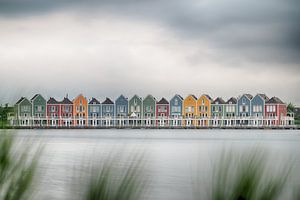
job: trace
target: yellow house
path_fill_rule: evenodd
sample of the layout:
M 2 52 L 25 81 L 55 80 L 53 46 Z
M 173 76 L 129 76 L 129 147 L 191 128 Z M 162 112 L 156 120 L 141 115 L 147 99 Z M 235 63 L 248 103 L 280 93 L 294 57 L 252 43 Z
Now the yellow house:
M 203 125 L 207 126 L 209 122 L 209 119 L 211 115 L 211 105 L 212 99 L 209 95 L 205 94 L 203 94 L 197 101 L 197 116 L 201 119 L 198 121 L 198 125 Z
M 194 120 L 192 120 L 196 115 L 197 117 L 197 99 L 194 95 L 190 95 L 186 97 L 183 102 L 182 114 L 185 119 L 184 124 L 188 126 L 189 125 L 195 125 Z

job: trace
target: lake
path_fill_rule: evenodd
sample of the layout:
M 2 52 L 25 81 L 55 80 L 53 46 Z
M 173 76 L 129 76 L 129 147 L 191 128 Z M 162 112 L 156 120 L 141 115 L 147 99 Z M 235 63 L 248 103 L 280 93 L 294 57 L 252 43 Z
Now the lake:
M 119 155 L 120 159 L 117 165 L 121 166 L 129 162 L 136 162 L 135 155 L 143 155 L 145 166 L 145 177 L 149 177 L 149 188 L 143 199 L 170 200 L 192 199 L 196 191 L 200 192 L 204 199 L 211 187 L 213 170 L 221 156 L 222 152 L 234 152 L 241 154 L 255 148 L 266 153 L 269 169 L 275 172 L 278 167 L 284 166 L 292 167 L 291 175 L 282 198 L 288 199 L 296 187 L 300 186 L 300 130 L 220 130 L 216 129 L 208 130 L 174 130 L 126 129 L 122 130 L 112 129 L 101 129 L 99 130 L 17 130 L 17 139 L 35 144 L 42 144 L 44 148 L 39 167 L 41 174 L 36 188 L 38 192 L 37 199 L 51 199 L 55 200 L 72 199 L 70 195 L 73 191 L 72 186 L 82 170 L 88 167 L 90 163 L 100 162 Z

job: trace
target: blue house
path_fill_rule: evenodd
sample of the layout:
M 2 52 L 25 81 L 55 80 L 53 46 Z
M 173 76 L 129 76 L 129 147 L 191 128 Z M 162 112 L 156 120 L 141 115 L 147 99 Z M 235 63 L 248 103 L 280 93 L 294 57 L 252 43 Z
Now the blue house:
M 92 126 L 96 126 L 101 125 L 100 116 L 101 118 L 101 104 L 96 98 L 92 98 L 88 104 L 88 109 L 89 125 Z
M 246 118 L 245 120 L 245 117 L 250 117 L 251 115 L 251 101 L 253 98 L 254 97 L 250 94 L 243 94 L 242 96 L 238 98 L 237 104 L 238 110 L 238 116 L 244 118 L 238 122 L 239 124 L 243 125 L 247 125 L 251 122 Z
M 116 124 L 117 125 L 125 125 L 126 123 L 125 119 L 123 119 L 128 117 L 128 99 L 122 95 L 121 95 L 116 99 L 115 104 L 115 115 L 117 119 Z
M 170 119 L 171 117 L 170 125 L 177 126 L 182 124 L 180 119 L 182 118 L 183 101 L 183 99 L 180 95 L 176 94 L 170 101 Z
M 113 119 L 112 119 L 114 116 L 114 103 L 111 99 L 107 98 L 106 97 L 105 101 L 102 102 L 102 111 L 103 125 L 108 126 L 114 125 L 113 124 Z
M 265 94 L 257 94 L 251 101 L 251 116 L 255 118 L 253 122 L 253 125 L 263 125 L 263 119 L 262 119 L 265 115 L 264 111 L 265 105 L 266 102 L 270 100 L 269 99 Z

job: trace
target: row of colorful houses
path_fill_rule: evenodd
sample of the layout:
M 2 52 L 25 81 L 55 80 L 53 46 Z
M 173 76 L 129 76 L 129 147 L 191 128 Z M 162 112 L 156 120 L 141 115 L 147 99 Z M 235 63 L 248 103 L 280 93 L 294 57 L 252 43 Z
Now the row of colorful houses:
M 69 127 L 73 126 L 77 127 L 94 126 L 160 126 L 215 126 L 282 126 L 293 125 L 293 116 L 287 113 L 287 105 L 277 97 L 268 98 L 265 94 L 258 94 L 254 96 L 247 94 L 243 94 L 237 98 L 231 97 L 226 101 L 219 97 L 213 99 L 207 94 L 202 95 L 198 98 L 193 95 L 188 95 L 186 98 L 176 95 L 168 101 L 165 97 L 158 100 L 150 94 L 144 98 L 135 95 L 129 99 L 122 94 L 114 101 L 108 98 L 101 102 L 95 98 L 88 99 L 81 94 L 71 101 L 68 97 L 64 97 L 60 102 L 51 96 L 47 101 L 41 94 L 37 94 L 30 99 L 23 97 L 14 105 L 15 118 L 11 123 L 17 126 L 64 126 Z

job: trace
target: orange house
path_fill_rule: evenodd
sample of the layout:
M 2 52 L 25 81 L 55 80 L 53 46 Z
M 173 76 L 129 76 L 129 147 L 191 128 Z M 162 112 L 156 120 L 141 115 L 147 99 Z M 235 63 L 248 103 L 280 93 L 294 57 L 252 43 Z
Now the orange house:
M 75 118 L 74 126 L 86 126 L 88 121 L 87 122 L 88 112 L 88 103 L 86 98 L 81 94 L 80 93 L 73 101 L 73 115 Z
M 212 99 L 209 95 L 205 94 L 203 94 L 197 101 L 197 116 L 201 119 L 198 121 L 198 125 L 202 125 L 206 126 L 209 125 L 209 119 L 211 115 L 211 105 Z
M 182 114 L 185 119 L 184 123 L 182 123 L 188 126 L 191 125 L 195 125 L 194 122 L 194 120 L 192 120 L 196 115 L 197 117 L 197 99 L 194 95 L 190 95 L 186 97 L 183 102 Z

